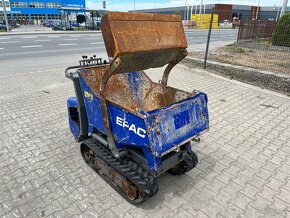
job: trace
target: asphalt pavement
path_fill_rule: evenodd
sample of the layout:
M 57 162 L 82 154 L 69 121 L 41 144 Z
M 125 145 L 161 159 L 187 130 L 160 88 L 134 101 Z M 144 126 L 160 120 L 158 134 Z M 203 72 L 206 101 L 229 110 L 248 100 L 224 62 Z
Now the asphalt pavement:
M 1 61 L 12 59 L 22 58 L 28 55 L 30 58 L 41 57 L 61 56 L 71 54 L 77 54 L 81 55 L 87 53 L 105 53 L 105 48 L 101 32 L 95 32 L 97 33 L 79 34 L 52 34 L 18 35 L 11 35 L 0 36 L 0 55 Z M 194 30 L 192 31 L 187 31 L 186 35 L 188 43 L 188 51 L 204 50 L 206 45 L 208 30 Z M 211 45 L 215 47 L 229 43 L 234 42 L 236 38 L 237 30 L 213 30 L 211 38 Z
M 31 58 L 37 57 L 42 57 L 61 56 L 71 54 L 83 54 L 87 52 L 105 52 L 105 49 L 101 33 L 96 33 L 94 34 L 54 34 L 32 35 L 21 35 L 0 37 L 0 53 L 1 60 L 17 59 L 27 55 Z
M 24 34 L 14 35 L 5 34 L 0 35 L 0 64 L 1 68 L 0 73 L 0 78 L 10 75 L 16 75 L 37 72 L 44 72 L 48 70 L 56 69 L 63 73 L 65 68 L 72 65 L 76 65 L 83 55 L 91 56 L 95 54 L 99 58 L 107 59 L 107 56 L 101 32 L 84 32 L 78 33 L 74 32 L 51 33 Z M 205 51 L 208 30 L 193 30 L 191 31 L 186 31 L 186 35 L 188 44 L 188 51 Z M 233 30 L 213 30 L 211 38 L 210 48 L 226 45 L 234 42 L 237 34 L 237 30 Z

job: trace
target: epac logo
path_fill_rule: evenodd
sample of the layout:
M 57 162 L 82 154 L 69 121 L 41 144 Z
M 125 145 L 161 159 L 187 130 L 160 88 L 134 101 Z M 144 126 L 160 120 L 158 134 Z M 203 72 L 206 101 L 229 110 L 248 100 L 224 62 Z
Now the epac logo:
M 117 116 L 116 119 L 116 124 L 123 127 L 123 128 L 127 128 L 129 131 L 133 131 L 134 133 L 142 138 L 145 138 L 146 131 L 142 128 L 138 127 L 137 128 L 135 124 L 129 124 L 125 119 L 124 117 L 124 119 Z

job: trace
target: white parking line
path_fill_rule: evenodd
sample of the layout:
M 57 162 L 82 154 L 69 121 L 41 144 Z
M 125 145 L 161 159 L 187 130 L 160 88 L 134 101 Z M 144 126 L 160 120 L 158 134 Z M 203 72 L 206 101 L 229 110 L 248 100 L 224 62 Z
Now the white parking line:
M 26 37 L 21 37 L 24 39 L 30 39 L 37 38 L 39 37 L 33 36 L 28 36 Z
M 91 42 L 93 43 L 89 43 L 92 44 L 103 44 L 105 42 Z
M 20 41 L 8 41 L 6 42 L 1 42 L 1 43 L 5 44 L 12 43 L 16 43 Z
M 0 38 L 6 40 L 7 40 L 12 38 Z
M 40 39 L 39 40 L 35 40 L 35 41 L 40 42 L 48 42 L 52 40 Z
M 21 46 L 21 48 L 31 48 L 42 47 L 44 45 L 33 45 L 29 46 Z
M 0 48 L 0 50 L 4 49 L 5 48 Z
M 96 38 L 91 38 L 93 37 L 89 38 L 86 38 L 86 40 L 96 40 Z
M 64 40 L 69 41 L 79 40 L 76 38 L 70 38 L 66 39 L 62 39 Z
M 48 36 L 48 38 L 56 38 L 61 36 Z
M 60 46 L 68 46 L 77 45 L 74 43 L 72 44 L 57 44 Z

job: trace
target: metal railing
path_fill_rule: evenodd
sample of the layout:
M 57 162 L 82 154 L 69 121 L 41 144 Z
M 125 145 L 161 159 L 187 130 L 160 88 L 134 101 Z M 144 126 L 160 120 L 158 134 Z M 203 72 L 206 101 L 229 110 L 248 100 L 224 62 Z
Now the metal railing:
M 204 68 L 207 68 L 207 60 L 212 61 L 250 68 L 265 73 L 269 73 L 279 77 L 290 78 L 290 49 L 289 44 L 290 36 L 282 38 L 278 43 L 272 40 L 273 33 L 276 34 L 275 31 L 277 25 L 276 21 L 270 18 L 271 14 L 264 13 L 256 20 L 251 19 L 251 13 L 247 14 L 232 14 L 233 17 L 231 21 L 233 29 L 238 28 L 238 32 L 236 41 L 233 40 L 233 43 L 219 47 L 211 48 L 211 44 L 215 44 L 211 40 L 211 36 L 215 28 L 212 28 L 212 25 L 209 26 L 208 37 L 203 39 L 205 43 L 207 41 L 204 51 L 192 52 L 193 56 L 200 58 L 204 58 Z M 218 11 L 213 9 L 211 12 L 212 15 L 218 13 L 220 17 L 230 16 L 228 11 Z M 290 25 L 286 24 L 285 27 L 280 27 L 280 29 L 290 29 Z M 221 24 L 222 20 L 219 20 L 219 25 Z
M 276 27 L 276 21 L 270 21 L 252 20 L 248 20 L 244 21 L 241 21 L 239 27 L 239 31 L 237 40 L 240 41 L 246 40 L 249 41 L 260 40 L 262 39 L 263 40 L 267 39 L 270 40 L 274 31 Z

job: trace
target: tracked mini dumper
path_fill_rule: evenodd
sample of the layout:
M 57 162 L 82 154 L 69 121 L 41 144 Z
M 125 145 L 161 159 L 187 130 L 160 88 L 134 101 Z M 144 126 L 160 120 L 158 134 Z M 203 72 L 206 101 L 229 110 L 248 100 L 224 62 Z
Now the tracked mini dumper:
M 103 15 L 101 27 L 105 45 L 109 59 L 109 63 L 97 57 L 88 58 L 84 56 L 77 66 L 67 67 L 65 75 L 73 81 L 76 97 L 72 97 L 67 100 L 68 113 L 70 129 L 77 142 L 81 142 L 80 147 L 81 153 L 86 163 L 93 169 L 129 202 L 135 204 L 142 202 L 157 192 L 158 186 L 156 178 L 167 171 L 173 174 L 183 174 L 194 168 L 198 161 L 196 154 L 192 151 L 190 142 L 208 129 L 209 125 L 206 94 L 196 90 L 190 93 L 167 86 L 167 80 L 171 69 L 187 55 L 187 44 L 180 16 L 152 14 L 124 13 L 114 12 Z M 163 74 L 162 80 L 158 83 L 154 82 L 142 71 L 151 68 L 158 68 L 167 65 Z

